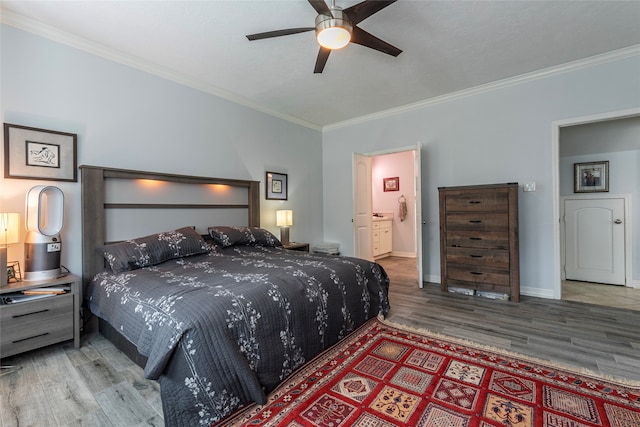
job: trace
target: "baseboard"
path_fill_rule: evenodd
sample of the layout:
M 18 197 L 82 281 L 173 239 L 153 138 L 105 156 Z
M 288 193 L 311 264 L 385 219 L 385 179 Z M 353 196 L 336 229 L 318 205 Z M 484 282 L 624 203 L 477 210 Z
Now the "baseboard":
M 521 287 L 521 295 L 550 299 L 554 299 L 554 293 L 552 289 L 544 289 L 529 287 Z
M 423 275 L 423 281 L 428 283 L 439 284 L 441 283 L 441 276 L 439 275 Z
M 409 258 L 416 258 L 416 253 L 414 252 L 408 252 L 396 251 L 392 251 L 390 254 L 390 256 L 402 257 Z
M 640 289 L 640 280 L 632 280 L 630 284 L 630 287 L 637 289 Z

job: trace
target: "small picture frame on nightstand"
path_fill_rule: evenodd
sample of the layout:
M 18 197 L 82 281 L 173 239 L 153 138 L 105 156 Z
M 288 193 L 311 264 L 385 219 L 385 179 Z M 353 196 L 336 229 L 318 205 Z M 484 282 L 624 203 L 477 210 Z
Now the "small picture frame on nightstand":
M 7 282 L 9 283 L 20 282 L 22 279 L 21 274 L 20 265 L 18 261 L 12 261 L 7 263 Z

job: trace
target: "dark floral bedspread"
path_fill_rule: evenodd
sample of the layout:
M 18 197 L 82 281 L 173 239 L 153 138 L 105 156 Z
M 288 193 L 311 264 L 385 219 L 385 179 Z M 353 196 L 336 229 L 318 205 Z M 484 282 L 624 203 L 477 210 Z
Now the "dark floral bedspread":
M 388 312 L 388 278 L 382 267 L 375 263 L 355 258 L 317 255 L 259 246 L 234 246 L 223 250 L 218 249 L 209 253 L 171 260 L 155 266 L 119 273 L 103 272 L 97 275 L 88 287 L 87 297 L 91 311 L 108 322 L 135 345 L 140 353 L 148 357 L 144 376 L 160 381 L 165 422 L 167 426 L 204 426 L 213 424 L 248 402 L 264 403 L 268 392 L 301 365 L 348 334 L 371 317 Z

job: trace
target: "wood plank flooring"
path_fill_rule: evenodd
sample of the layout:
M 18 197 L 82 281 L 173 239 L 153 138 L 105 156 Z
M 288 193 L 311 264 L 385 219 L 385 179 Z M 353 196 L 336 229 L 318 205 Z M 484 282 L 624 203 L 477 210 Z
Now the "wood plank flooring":
M 379 260 L 391 278 L 390 296 L 392 308 L 389 319 L 394 322 L 427 329 L 480 343 L 632 380 L 640 380 L 640 312 L 577 302 L 548 300 L 524 296 L 518 304 L 439 292 L 439 286 L 431 284 L 419 289 L 414 275 L 415 259 L 391 257 Z M 143 379 L 142 371 L 100 334 L 83 335 L 81 349 L 74 349 L 72 343 L 61 344 L 3 359 L 2 365 L 14 365 L 15 369 L 3 370 L 0 374 L 0 427 L 49 426 L 87 426 L 96 427 L 163 426 L 162 411 L 158 382 Z
M 451 293 L 441 293 L 438 284 L 425 284 L 424 289 L 418 289 L 415 272 L 415 260 L 408 258 L 390 257 L 378 260 L 391 277 L 390 295 L 391 309 L 389 320 L 414 327 L 423 328 L 448 335 L 563 364 L 587 369 L 596 373 L 640 382 L 640 311 L 598 305 L 575 301 L 555 300 L 523 296 L 519 304 Z

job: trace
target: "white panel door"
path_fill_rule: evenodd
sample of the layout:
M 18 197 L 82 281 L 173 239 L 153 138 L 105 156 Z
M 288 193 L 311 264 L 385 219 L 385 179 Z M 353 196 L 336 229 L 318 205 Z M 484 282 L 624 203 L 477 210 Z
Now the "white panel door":
M 354 186 L 353 190 L 354 210 L 354 241 L 355 257 L 373 261 L 372 234 L 372 195 L 371 172 L 371 157 L 355 153 L 353 155 L 353 180 Z
M 620 198 L 600 199 L 565 199 L 565 274 L 567 280 L 572 280 L 621 285 L 625 285 L 625 212 L 624 199 Z

